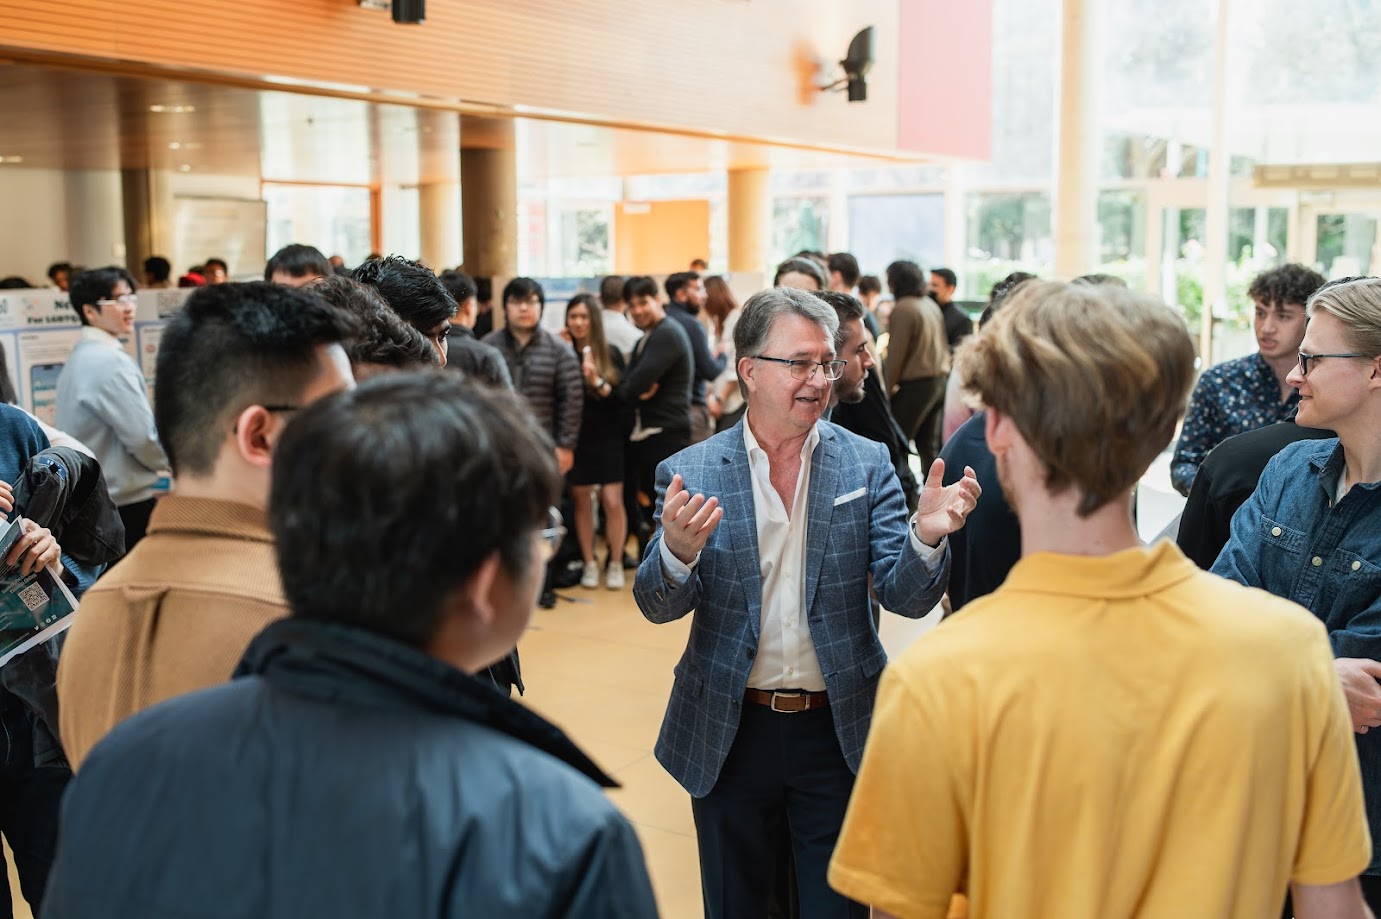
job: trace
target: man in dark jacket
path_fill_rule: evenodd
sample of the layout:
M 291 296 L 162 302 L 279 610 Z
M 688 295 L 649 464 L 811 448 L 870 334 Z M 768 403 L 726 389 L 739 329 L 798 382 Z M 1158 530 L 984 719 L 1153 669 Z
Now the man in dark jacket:
M 637 538 L 640 554 L 652 532 L 651 519 L 652 500 L 655 495 L 655 474 L 658 463 L 691 444 L 690 402 L 695 370 L 691 343 L 682 326 L 670 318 L 658 299 L 658 288 L 652 277 L 636 276 L 625 281 L 624 294 L 630 317 L 644 335 L 634 346 L 633 358 L 617 390 L 618 398 L 634 406 L 635 422 L 626 453 L 625 507 L 629 517 L 630 531 Z
M 549 526 L 549 508 L 559 485 L 550 442 L 511 393 L 470 385 L 454 374 L 390 374 L 306 408 L 284 433 L 275 452 L 270 517 L 292 618 L 273 624 L 252 643 L 232 683 L 172 700 L 124 722 L 93 750 L 65 799 L 58 859 L 48 885 L 45 917 L 147 916 L 206 911 L 227 917 L 527 916 L 648 917 L 657 915 L 639 844 L 631 827 L 599 790 L 614 784 L 555 727 L 471 676 L 512 648 L 528 622 L 546 556 L 561 530 Z
M 504 355 L 516 391 L 524 397 L 542 427 L 555 443 L 559 471 L 564 476 L 573 465 L 582 414 L 584 385 L 579 361 L 570 345 L 539 326 L 545 303 L 543 288 L 535 280 L 520 277 L 509 281 L 503 292 L 506 326 L 485 336 L 483 341 Z
M 665 285 L 668 301 L 665 311 L 667 317 L 676 321 L 686 333 L 691 346 L 695 373 L 690 400 L 691 426 L 691 443 L 698 443 L 715 434 L 715 420 L 722 414 L 718 401 L 709 385 L 722 374 L 726 366 L 726 354 L 711 350 L 705 327 L 698 317 L 706 300 L 705 288 L 699 274 L 692 272 L 678 272 L 668 276 Z
M 495 386 L 511 389 L 513 385 L 504 356 L 497 349 L 478 340 L 473 331 L 477 316 L 477 287 L 475 281 L 467 274 L 457 271 L 448 271 L 439 278 L 457 303 L 458 309 L 454 317 L 451 332 L 447 367 L 461 371 L 470 377 Z

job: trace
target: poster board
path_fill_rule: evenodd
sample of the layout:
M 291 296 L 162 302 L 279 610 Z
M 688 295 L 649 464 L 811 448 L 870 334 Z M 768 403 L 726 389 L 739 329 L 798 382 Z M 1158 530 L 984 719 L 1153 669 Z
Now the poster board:
M 15 388 L 17 404 L 49 424 L 53 423 L 57 381 L 73 347 L 81 338 L 81 324 L 65 292 L 54 289 L 0 290 L 0 351 L 4 356 L 6 369 Z M 122 344 L 143 370 L 150 401 L 153 397 L 153 377 L 162 330 L 167 318 L 178 310 L 192 289 L 139 291 L 134 334 Z

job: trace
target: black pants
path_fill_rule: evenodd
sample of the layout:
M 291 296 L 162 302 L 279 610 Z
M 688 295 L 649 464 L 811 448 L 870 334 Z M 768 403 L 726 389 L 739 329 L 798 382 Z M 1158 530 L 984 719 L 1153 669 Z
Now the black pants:
M 652 533 L 652 510 L 656 500 L 655 480 L 657 466 L 664 460 L 689 446 L 689 431 L 664 431 L 640 441 L 627 443 L 624 500 L 630 524 L 629 532 L 637 538 L 640 558 Z M 645 495 L 651 504 L 644 508 L 637 497 L 640 492 Z
M 716 785 L 706 797 L 691 800 L 700 858 L 705 919 L 734 919 L 769 915 L 769 905 L 782 909 L 780 891 L 775 890 L 782 864 L 794 856 L 798 908 L 801 919 L 867 919 L 868 909 L 831 891 L 826 880 L 827 870 L 842 824 L 855 779 L 840 750 L 829 708 L 796 713 L 777 713 L 764 706 L 745 702 L 738 732 Z
M 891 398 L 891 406 L 894 417 L 908 439 L 914 440 L 917 453 L 921 459 L 922 485 L 931 465 L 940 452 L 945 391 L 948 379 L 947 375 L 938 376 L 901 382 Z
M 148 524 L 156 501 L 154 497 L 142 501 L 117 507 L 117 510 L 125 528 L 125 550 L 127 554 L 141 538 L 146 534 Z

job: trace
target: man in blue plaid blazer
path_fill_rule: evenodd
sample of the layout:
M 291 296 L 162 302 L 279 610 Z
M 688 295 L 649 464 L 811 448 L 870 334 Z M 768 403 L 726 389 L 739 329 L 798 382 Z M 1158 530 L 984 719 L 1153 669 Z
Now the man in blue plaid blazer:
M 647 619 L 660 624 L 694 613 L 688 647 L 675 671 L 675 682 L 657 746 L 658 761 L 692 794 L 707 918 L 765 916 L 777 871 L 792 858 L 803 916 L 867 916 L 867 909 L 831 892 L 824 878 L 867 735 L 878 678 L 886 662 L 869 599 L 870 586 L 885 608 L 914 619 L 937 605 L 948 581 L 949 555 L 945 537 L 962 526 L 980 491 L 971 473 L 947 488 L 940 484 L 941 465 L 932 470 L 912 523 L 886 448 L 819 419 L 847 362 L 835 358 L 838 321 L 834 309 L 809 293 L 779 288 L 758 293 L 745 304 L 735 334 L 738 373 L 749 409 L 740 425 L 668 458 L 657 470 L 657 532 L 638 571 L 633 594 Z

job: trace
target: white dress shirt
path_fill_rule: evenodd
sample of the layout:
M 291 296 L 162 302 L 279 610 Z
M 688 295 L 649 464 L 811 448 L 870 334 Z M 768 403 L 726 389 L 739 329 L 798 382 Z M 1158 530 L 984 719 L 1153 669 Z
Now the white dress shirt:
M 759 446 L 746 419 L 742 426 L 750 467 L 762 591 L 759 643 L 747 684 L 750 689 L 824 691 L 826 686 L 807 623 L 805 561 L 808 536 L 811 460 L 819 439 L 818 425 L 812 429 L 803 445 L 793 505 L 789 516 L 771 480 L 769 455 Z M 673 555 L 662 540 L 660 551 L 664 575 L 671 588 L 686 583 L 700 556 L 687 565 Z M 927 547 L 915 534 L 914 525 L 910 528 L 912 548 L 930 563 L 940 547 Z
M 634 346 L 643 334 L 622 311 L 604 309 L 603 314 L 605 336 L 608 344 L 620 351 L 626 362 L 631 358 Z

